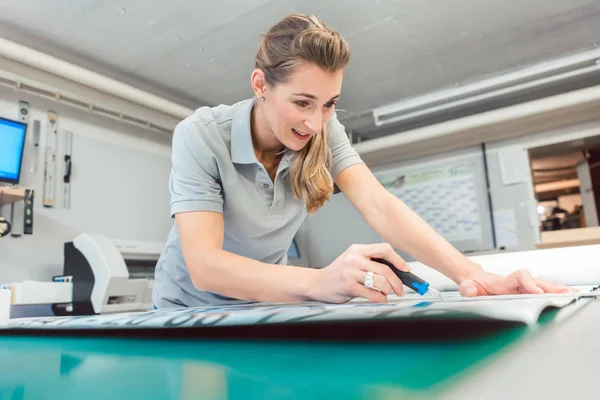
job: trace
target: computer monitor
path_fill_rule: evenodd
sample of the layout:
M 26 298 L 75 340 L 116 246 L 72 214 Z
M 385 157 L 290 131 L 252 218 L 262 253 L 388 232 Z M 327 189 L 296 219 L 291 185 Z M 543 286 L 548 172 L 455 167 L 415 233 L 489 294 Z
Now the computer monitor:
M 27 127 L 26 123 L 5 119 L 0 117 L 0 182 L 4 182 L 16 184 L 19 183 L 21 174 L 23 154 L 25 145 L 25 139 Z

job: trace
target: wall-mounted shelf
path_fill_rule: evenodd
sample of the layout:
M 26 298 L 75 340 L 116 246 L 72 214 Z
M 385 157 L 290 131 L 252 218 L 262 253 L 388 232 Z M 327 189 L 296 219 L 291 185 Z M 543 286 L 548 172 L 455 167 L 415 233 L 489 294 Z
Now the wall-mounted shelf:
M 26 188 L 12 187 L 0 187 L 0 205 L 10 204 L 21 201 L 25 199 L 26 192 Z

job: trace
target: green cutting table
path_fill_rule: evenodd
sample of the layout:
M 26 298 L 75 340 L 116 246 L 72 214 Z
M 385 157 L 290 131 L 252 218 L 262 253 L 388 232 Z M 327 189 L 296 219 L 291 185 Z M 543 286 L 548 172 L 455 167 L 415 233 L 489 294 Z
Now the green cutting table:
M 511 326 L 481 334 L 479 338 L 420 341 L 414 338 L 399 340 L 326 342 L 274 340 L 197 339 L 174 337 L 153 338 L 49 336 L 43 334 L 0 336 L 0 399 L 86 399 L 275 399 L 382 399 L 437 398 L 459 399 L 572 398 L 577 395 L 593 394 L 600 370 L 595 361 L 600 354 L 600 300 L 587 300 L 586 305 L 573 309 L 569 307 L 545 313 L 537 326 Z

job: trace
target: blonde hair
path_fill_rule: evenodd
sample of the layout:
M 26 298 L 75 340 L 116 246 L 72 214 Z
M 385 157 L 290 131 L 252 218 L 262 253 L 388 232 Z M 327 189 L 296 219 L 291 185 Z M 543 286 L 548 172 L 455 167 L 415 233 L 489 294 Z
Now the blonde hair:
M 304 62 L 312 63 L 329 72 L 334 72 L 346 67 L 350 59 L 350 48 L 347 42 L 335 31 L 329 28 L 315 17 L 295 13 L 286 17 L 274 26 L 264 35 L 256 57 L 256 67 L 264 72 L 266 82 L 271 85 L 286 81 L 297 66 Z M 305 147 L 294 155 L 288 173 L 288 177 L 294 196 L 305 203 L 309 213 L 314 213 L 328 200 L 333 190 L 333 179 L 330 172 L 331 160 L 331 151 L 328 144 L 324 125 L 320 134 L 313 135 Z

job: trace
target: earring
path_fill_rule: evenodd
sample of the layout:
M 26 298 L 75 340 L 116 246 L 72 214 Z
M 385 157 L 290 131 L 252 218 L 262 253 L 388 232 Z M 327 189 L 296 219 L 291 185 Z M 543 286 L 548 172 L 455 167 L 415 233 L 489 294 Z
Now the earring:
M 260 97 L 260 101 L 263 102 L 265 101 L 265 97 Z

